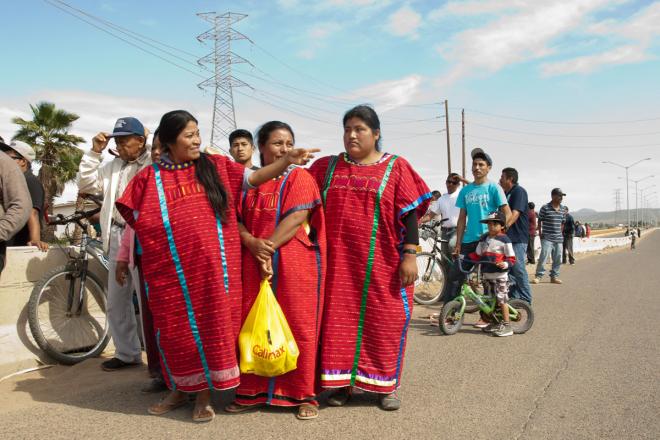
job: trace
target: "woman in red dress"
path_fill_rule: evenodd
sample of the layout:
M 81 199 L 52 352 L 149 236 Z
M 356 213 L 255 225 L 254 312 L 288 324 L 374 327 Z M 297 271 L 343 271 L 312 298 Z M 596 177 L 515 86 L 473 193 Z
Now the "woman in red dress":
M 307 171 L 298 167 L 290 167 L 283 175 L 247 192 L 243 198 L 241 213 L 241 240 L 244 246 L 243 259 L 243 321 L 247 317 L 259 290 L 260 281 L 265 273 L 272 272 L 271 285 L 292 331 L 300 352 L 296 369 L 281 376 L 271 378 L 248 374 L 241 374 L 241 383 L 236 392 L 236 401 L 226 408 L 227 412 L 237 413 L 262 405 L 298 407 L 297 415 L 298 419 L 312 419 L 318 416 L 316 396 L 317 353 L 323 305 L 325 262 L 325 239 L 324 220 L 320 194 L 315 181 Z M 270 165 L 287 153 L 294 146 L 294 133 L 288 124 L 272 120 L 261 127 L 257 136 L 262 166 Z
M 326 278 L 326 294 L 321 339 L 321 385 L 326 388 L 338 388 L 327 402 L 333 406 L 341 406 L 349 400 L 352 387 L 380 394 L 381 408 L 388 410 L 399 409 L 400 402 L 396 392 L 400 383 L 408 326 L 411 319 L 413 284 L 417 276 L 416 249 L 418 242 L 417 219 L 424 214 L 431 194 L 426 184 L 405 159 L 380 151 L 380 124 L 376 112 L 369 106 L 358 106 L 348 111 L 343 117 L 345 153 L 319 159 L 309 169 L 320 187 L 325 207 L 328 244 L 328 260 Z
M 234 388 L 239 384 L 239 370 L 236 357 L 236 341 L 240 325 L 242 292 L 241 279 L 241 253 L 237 219 L 237 207 L 242 189 L 270 180 L 279 175 L 292 163 L 305 164 L 312 150 L 294 149 L 269 167 L 253 172 L 223 156 L 210 156 L 200 152 L 200 137 L 196 119 L 186 111 L 174 111 L 163 115 L 158 131 L 163 151 L 160 162 L 143 170 L 132 179 L 121 198 L 116 202 L 117 208 L 135 232 L 143 250 L 142 265 L 147 296 L 151 311 L 164 378 L 171 391 L 162 401 L 149 407 L 148 412 L 158 416 L 189 402 L 186 393 L 197 392 L 193 421 L 211 421 L 215 414 L 210 404 L 210 390 Z

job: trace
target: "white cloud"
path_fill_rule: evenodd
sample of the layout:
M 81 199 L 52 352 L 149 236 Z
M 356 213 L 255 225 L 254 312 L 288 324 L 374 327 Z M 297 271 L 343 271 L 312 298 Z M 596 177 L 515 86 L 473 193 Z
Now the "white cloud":
M 429 19 L 434 20 L 438 20 L 454 16 L 466 16 L 485 15 L 510 11 L 516 9 L 521 9 L 538 3 L 537 1 L 521 0 L 486 0 L 484 1 L 449 1 L 439 8 L 432 10 L 429 14 Z
M 418 37 L 417 31 L 422 22 L 422 16 L 409 6 L 405 5 L 389 16 L 387 30 L 391 33 L 398 36 L 406 36 L 414 39 Z
M 297 55 L 301 58 L 309 60 L 315 58 L 318 50 L 326 46 L 326 40 L 330 38 L 332 35 L 337 33 L 342 29 L 342 25 L 336 22 L 318 22 L 308 27 L 307 31 L 305 33 L 305 39 L 306 45 L 302 49 L 298 51 Z
M 555 52 L 551 45 L 554 40 L 580 27 L 591 13 L 609 3 L 605 0 L 578 0 L 569 2 L 560 1 L 538 2 L 513 15 L 500 18 L 480 28 L 474 28 L 458 33 L 445 45 L 437 49 L 447 60 L 455 63 L 450 71 L 440 82 L 445 84 L 450 83 L 464 76 L 479 72 L 494 73 L 511 64 L 544 57 Z
M 652 58 L 642 46 L 628 45 L 615 48 L 611 50 L 595 55 L 589 55 L 552 63 L 546 63 L 541 66 L 543 76 L 549 76 L 572 74 L 588 74 L 593 72 L 604 66 L 626 64 L 642 62 Z
M 370 99 L 378 112 L 386 112 L 411 102 L 418 91 L 422 83 L 422 76 L 413 74 L 400 79 L 381 82 L 359 89 L 351 93 L 351 99 L 358 96 Z

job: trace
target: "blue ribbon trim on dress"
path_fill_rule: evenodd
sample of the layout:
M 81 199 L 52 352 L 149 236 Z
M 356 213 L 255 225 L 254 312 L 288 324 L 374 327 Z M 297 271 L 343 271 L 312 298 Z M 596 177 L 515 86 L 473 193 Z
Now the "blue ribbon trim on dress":
M 225 294 L 229 295 L 229 281 L 225 249 L 222 224 L 219 216 L 216 212 L 216 217 L 217 231 L 220 248 L 221 260 L 222 264 L 224 285 L 225 290 Z
M 399 353 L 398 352 L 396 373 L 395 375 L 397 382 L 397 388 L 400 383 L 400 376 L 403 353 L 406 336 L 411 317 L 408 299 L 407 294 L 405 288 L 401 288 L 401 295 L 404 307 L 405 314 L 406 318 L 404 326 L 402 332 L 400 340 Z
M 185 301 L 190 328 L 200 356 L 200 360 L 204 370 L 209 389 L 213 389 L 213 385 L 209 368 L 206 359 L 193 308 L 187 284 L 179 256 L 177 251 L 169 218 L 167 204 L 159 168 L 157 164 L 152 164 L 155 171 L 155 177 L 163 223 L 165 229 L 172 258 L 175 265 L 176 271 Z
M 432 198 L 432 194 L 433 193 L 429 192 L 421 196 L 416 200 L 410 204 L 403 208 L 401 210 L 399 214 L 399 218 L 403 217 L 406 213 L 418 207 L 420 204 L 429 199 Z
M 160 328 L 157 332 L 156 337 L 156 341 L 157 345 L 162 361 L 164 367 L 168 376 L 172 391 L 176 391 L 177 388 L 172 376 L 171 372 L 169 368 L 163 351 L 160 344 Z
M 312 202 L 305 204 L 298 205 L 294 207 L 293 207 L 284 213 L 281 217 L 282 219 L 285 218 L 292 213 L 295 212 L 303 210 L 308 210 L 312 209 L 321 204 L 321 199 L 317 199 Z

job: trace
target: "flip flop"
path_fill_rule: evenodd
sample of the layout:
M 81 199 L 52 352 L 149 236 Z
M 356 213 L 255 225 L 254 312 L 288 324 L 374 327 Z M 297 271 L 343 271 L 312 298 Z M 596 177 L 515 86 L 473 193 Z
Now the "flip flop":
M 159 402 L 155 404 L 150 406 L 147 410 L 149 414 L 158 416 L 162 415 L 187 404 L 189 400 L 187 395 L 183 399 L 175 402 L 165 402 L 166 399 L 164 399 Z
M 199 423 L 208 422 L 212 421 L 215 417 L 215 412 L 210 404 L 207 404 L 200 409 L 199 411 L 197 405 L 194 409 L 193 412 L 192 421 Z
M 309 420 L 318 418 L 319 413 L 318 409 L 315 405 L 307 404 L 303 404 L 298 407 L 298 412 L 296 413 L 296 417 L 300 420 Z M 303 410 L 312 411 L 306 415 L 302 415 L 300 411 Z

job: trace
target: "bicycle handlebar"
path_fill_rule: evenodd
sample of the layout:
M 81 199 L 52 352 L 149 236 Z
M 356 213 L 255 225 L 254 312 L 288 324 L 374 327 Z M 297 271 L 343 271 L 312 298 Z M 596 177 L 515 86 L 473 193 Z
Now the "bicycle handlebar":
M 56 219 L 48 218 L 48 225 L 66 225 L 66 224 L 79 222 L 80 220 L 89 218 L 101 211 L 100 207 L 87 211 L 77 211 L 73 214 L 65 217 L 61 214 L 56 214 Z
M 458 255 L 458 256 L 455 260 L 460 271 L 465 274 L 469 274 L 477 265 L 489 264 L 490 265 L 497 265 L 497 263 L 496 262 L 486 261 L 478 261 L 470 260 L 466 258 L 462 255 Z M 473 265 L 473 267 L 467 270 L 464 270 L 462 264 L 464 261 Z

